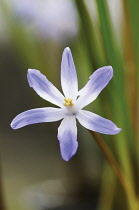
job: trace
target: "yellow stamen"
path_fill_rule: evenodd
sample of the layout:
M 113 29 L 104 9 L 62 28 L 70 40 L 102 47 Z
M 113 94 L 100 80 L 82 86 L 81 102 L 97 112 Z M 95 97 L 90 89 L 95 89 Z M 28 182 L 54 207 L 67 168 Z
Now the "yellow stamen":
M 74 106 L 73 102 L 72 104 L 72 99 L 68 98 L 66 98 L 64 99 L 65 103 L 62 104 L 65 106 Z

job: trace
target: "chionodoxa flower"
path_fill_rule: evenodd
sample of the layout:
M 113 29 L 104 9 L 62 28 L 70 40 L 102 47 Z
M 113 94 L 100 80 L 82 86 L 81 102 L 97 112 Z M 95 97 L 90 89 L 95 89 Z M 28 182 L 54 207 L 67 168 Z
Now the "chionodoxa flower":
M 58 138 L 60 146 L 61 155 L 64 160 L 67 161 L 76 153 L 78 147 L 77 136 L 76 118 L 82 126 L 90 130 L 101 133 L 105 134 L 114 135 L 122 131 L 113 122 L 89 111 L 83 110 L 81 109 L 96 99 L 99 94 L 105 87 L 109 82 L 113 75 L 113 70 L 111 66 L 105 66 L 100 68 L 93 73 L 90 77 L 90 79 L 84 87 L 78 92 L 78 83 L 76 71 L 74 63 L 70 49 L 67 47 L 64 51 L 62 56 L 61 69 L 61 84 L 64 95 L 60 93 L 58 89 L 42 74 L 38 70 L 32 69 L 28 69 L 27 77 L 30 87 L 32 87 L 40 97 L 58 106 L 60 108 L 55 108 L 49 107 L 32 109 L 24 112 L 16 116 L 11 123 L 11 126 L 14 130 L 25 126 L 31 124 L 56 121 L 63 119 L 58 129 Z

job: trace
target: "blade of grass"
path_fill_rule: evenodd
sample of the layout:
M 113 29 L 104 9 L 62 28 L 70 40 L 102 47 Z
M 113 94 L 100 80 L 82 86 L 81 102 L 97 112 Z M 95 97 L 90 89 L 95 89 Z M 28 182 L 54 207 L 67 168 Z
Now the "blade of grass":
M 103 66 L 104 64 L 104 56 L 102 50 L 99 45 L 98 41 L 95 36 L 95 33 L 92 21 L 88 11 L 85 4 L 83 0 L 77 1 L 79 0 L 75 0 L 76 5 L 78 10 L 81 22 L 81 31 L 82 33 L 86 44 L 88 55 L 90 59 L 91 64 L 96 68 L 98 65 Z
M 104 165 L 102 176 L 102 182 L 100 196 L 98 207 L 98 210 L 110 210 L 112 209 L 115 193 L 115 191 L 117 180 L 116 180 L 112 170 L 111 170 L 110 166 L 106 163 Z
M 119 71 L 115 71 L 115 76 L 113 80 L 113 94 L 115 99 L 113 105 L 115 113 L 115 118 L 118 122 L 120 119 L 122 123 L 122 127 L 125 132 L 120 136 L 115 138 L 119 141 L 115 142 L 117 150 L 118 155 L 123 168 L 125 172 L 130 178 L 131 183 L 133 184 L 133 179 L 132 168 L 131 166 L 129 149 L 127 139 L 130 139 L 130 142 L 133 138 L 128 113 L 128 109 L 126 101 L 124 94 L 124 82 L 123 65 L 121 55 L 114 41 L 114 37 L 111 29 L 109 16 L 105 1 L 98 1 L 100 0 L 96 1 L 99 15 L 100 19 L 101 31 L 103 36 L 103 40 L 107 57 L 107 61 L 106 62 L 111 65 L 116 69 Z M 92 56 L 93 58 L 93 53 L 92 53 L 94 49 L 91 41 L 89 40 L 94 40 L 94 30 L 90 31 L 93 33 L 90 33 L 87 29 L 93 28 L 93 26 L 87 10 L 85 6 L 84 1 L 75 1 L 77 5 L 80 15 L 82 23 L 82 30 L 86 33 L 84 34 L 86 41 L 87 45 L 89 46 L 89 50 L 88 51 L 90 55 L 90 60 Z M 99 63 L 98 59 L 95 64 L 99 64 Z M 120 142 L 121 138 L 122 136 L 122 143 Z M 119 81 L 119 82 L 117 86 L 117 81 Z M 117 112 L 118 110 L 118 114 L 117 116 Z
M 100 1 L 96 0 L 100 21 L 102 35 L 104 46 L 107 56 L 107 62 L 114 67 L 115 71 L 115 75 L 112 82 L 113 82 L 113 92 L 115 100 L 114 101 L 113 106 L 116 113 L 115 118 L 118 122 L 120 119 L 122 123 L 121 125 L 123 129 L 123 132 L 127 133 L 122 135 L 122 145 L 120 141 L 116 141 L 117 152 L 123 168 L 125 172 L 130 178 L 131 183 L 133 184 L 133 177 L 131 163 L 128 142 L 126 136 L 126 134 L 128 138 L 133 139 L 131 133 L 132 135 L 131 127 L 128 114 L 128 109 L 124 93 L 124 83 L 123 64 L 122 57 L 120 52 L 117 47 L 112 29 L 109 15 L 108 11 L 107 2 L 104 0 Z M 114 138 L 119 139 L 118 135 Z M 116 111 L 118 111 L 118 115 L 117 113 Z
M 136 134 L 136 143 L 138 146 L 138 142 L 137 139 L 139 139 L 139 132 L 138 128 L 139 120 L 139 110 L 138 112 L 139 102 L 138 98 L 139 94 L 139 48 L 139 20 L 139 12 L 138 14 L 139 1 L 132 0 L 128 0 L 128 1 L 123 0 L 124 15 L 125 21 L 125 40 L 126 42 L 125 51 L 128 57 L 127 58 L 127 62 L 128 62 L 127 66 L 129 66 L 129 73 L 130 71 L 129 79 L 129 83 L 133 83 L 130 85 L 132 89 L 131 97 L 133 98 L 131 100 L 132 104 L 133 122 L 135 134 Z
M 102 151 L 105 156 L 105 157 L 113 170 L 122 187 L 126 194 L 127 198 L 127 202 L 129 206 L 129 210 L 138 210 L 139 204 L 132 185 L 126 175 L 122 171 L 119 166 L 112 153 L 107 146 L 102 138 L 98 133 L 91 131 L 90 132 L 94 139 Z

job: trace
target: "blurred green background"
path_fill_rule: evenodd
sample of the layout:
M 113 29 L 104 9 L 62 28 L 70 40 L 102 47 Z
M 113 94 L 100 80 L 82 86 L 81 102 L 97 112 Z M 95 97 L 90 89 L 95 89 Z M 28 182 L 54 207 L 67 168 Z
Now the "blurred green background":
M 139 154 L 138 149 L 139 131 L 138 127 L 139 123 L 139 11 L 139 0 L 77 0 L 73 1 L 69 0 L 0 0 L 0 67 L 1 71 L 0 82 L 0 89 L 1 95 L 0 106 L 1 110 L 0 115 L 0 146 L 1 158 L 0 162 L 1 180 L 1 205 L 4 204 L 1 210 L 37 210 L 54 209 L 113 210 L 121 210 L 125 209 L 134 210 L 138 210 L 137 203 L 139 184 Z M 15 131 L 10 128 L 10 124 L 13 118 L 18 114 L 29 109 L 40 107 L 51 106 L 50 104 L 39 97 L 29 86 L 27 80 L 27 69 L 32 68 L 40 70 L 55 86 L 61 90 L 60 83 L 60 68 L 62 52 L 66 46 L 71 48 L 78 75 L 80 89 L 87 83 L 89 77 L 96 69 L 106 65 L 111 65 L 114 69 L 114 78 L 94 102 L 85 108 L 113 121 L 118 127 L 122 128 L 122 132 L 115 136 L 102 135 L 105 142 L 111 150 L 121 169 L 128 180 L 135 195 L 136 199 L 133 199 L 134 196 L 128 197 L 105 159 L 103 154 L 89 132 L 78 124 L 78 134 L 79 148 L 76 155 L 68 162 L 64 162 L 60 155 L 59 145 L 57 139 L 57 129 L 60 122 L 36 124 L 28 126 Z

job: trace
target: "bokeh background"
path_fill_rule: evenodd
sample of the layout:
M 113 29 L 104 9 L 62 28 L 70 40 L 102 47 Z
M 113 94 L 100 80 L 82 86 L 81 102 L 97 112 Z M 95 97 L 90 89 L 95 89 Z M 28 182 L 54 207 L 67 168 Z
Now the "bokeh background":
M 113 121 L 117 126 L 122 128 L 122 132 L 115 136 L 101 135 L 105 142 L 112 152 L 121 169 L 129 181 L 137 197 L 138 197 L 139 180 L 138 162 L 139 154 L 138 149 L 139 131 L 138 127 L 139 123 L 139 32 L 139 0 L 74 0 L 0 0 L 0 97 L 0 165 L 1 179 L 0 183 L 1 191 L 1 210 L 31 210 L 62 209 L 66 210 L 70 209 L 97 210 L 121 210 L 125 209 L 134 210 L 134 203 L 131 199 L 131 206 L 125 193 L 107 162 L 102 152 L 88 131 L 78 124 L 78 134 L 79 148 L 77 154 L 68 162 L 63 161 L 60 155 L 59 145 L 57 139 L 57 129 L 60 122 L 36 124 L 28 126 L 15 131 L 10 128 L 10 124 L 13 118 L 18 114 L 32 108 L 51 106 L 51 105 L 38 96 L 29 86 L 27 80 L 27 68 L 39 69 L 55 86 L 61 90 L 60 81 L 60 66 L 62 53 L 65 47 L 70 47 L 72 52 L 78 75 L 80 89 L 86 84 L 90 75 L 98 68 L 107 65 L 111 65 L 114 69 L 114 78 L 94 102 L 85 108 Z

